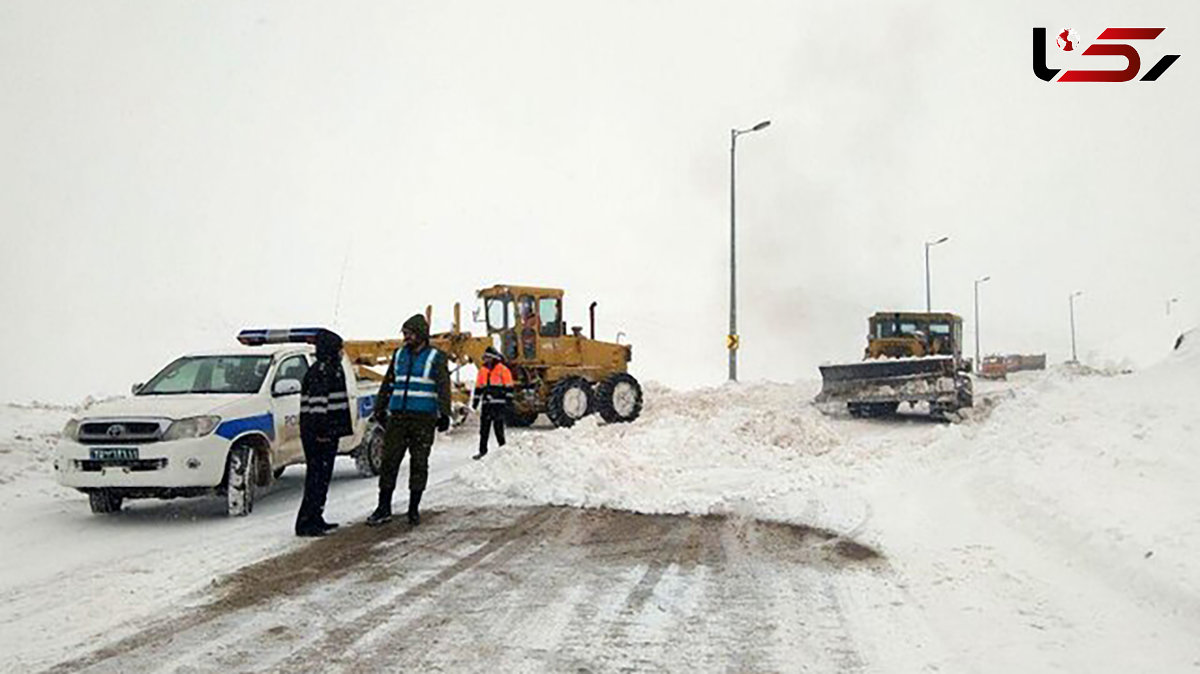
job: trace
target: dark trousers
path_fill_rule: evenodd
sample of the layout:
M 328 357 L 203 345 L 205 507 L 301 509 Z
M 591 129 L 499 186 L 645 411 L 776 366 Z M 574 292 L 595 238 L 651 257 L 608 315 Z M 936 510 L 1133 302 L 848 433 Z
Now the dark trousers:
M 323 522 L 323 513 L 337 453 L 338 443 L 337 439 L 321 440 L 311 437 L 302 437 L 302 443 L 306 461 L 306 473 L 303 497 L 296 522 L 296 532 L 316 527 Z
M 428 461 L 435 434 L 437 418 L 431 415 L 401 414 L 393 414 L 388 419 L 384 436 L 384 443 L 379 480 L 379 490 L 391 494 L 395 489 L 400 465 L 406 453 L 410 455 L 410 466 L 409 487 L 410 491 L 424 491 L 428 478 Z
M 488 443 L 492 428 L 494 428 L 496 438 L 499 446 L 503 447 L 506 443 L 505 436 L 505 422 L 507 411 L 505 404 L 489 404 L 485 403 L 482 407 L 480 422 L 480 437 L 479 454 L 486 454 L 488 450 Z

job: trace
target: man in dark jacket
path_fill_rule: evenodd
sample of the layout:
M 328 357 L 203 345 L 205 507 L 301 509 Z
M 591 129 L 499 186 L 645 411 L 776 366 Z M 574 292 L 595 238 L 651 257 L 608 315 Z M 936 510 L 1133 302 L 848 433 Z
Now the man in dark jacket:
M 301 439 L 306 461 L 306 474 L 304 492 L 295 527 L 297 536 L 321 536 L 338 526 L 324 521 L 323 514 L 340 438 L 353 433 L 346 381 L 341 359 L 342 339 L 333 332 L 323 330 L 316 335 L 316 362 L 307 372 L 302 382 L 300 415 L 299 419 Z
M 487 346 L 482 358 L 483 362 L 478 372 L 472 407 L 478 409 L 481 403 L 483 409 L 480 419 L 480 439 L 479 452 L 471 458 L 477 460 L 482 458 L 487 454 L 490 429 L 494 428 L 499 447 L 505 446 L 505 420 L 512 402 L 513 379 L 510 371 L 504 363 L 501 354 L 493 346 Z
M 391 504 L 400 465 L 407 452 L 410 456 L 409 500 L 407 518 L 411 526 L 419 524 L 419 505 L 428 480 L 428 461 L 436 430 L 444 432 L 450 427 L 450 381 L 446 355 L 430 345 L 428 324 L 423 314 L 413 316 L 404 323 L 402 330 L 404 346 L 395 352 L 379 392 L 375 407 L 379 420 L 386 414 L 384 443 L 379 480 L 379 505 L 367 520 L 367 525 L 376 526 L 387 522 L 392 518 Z

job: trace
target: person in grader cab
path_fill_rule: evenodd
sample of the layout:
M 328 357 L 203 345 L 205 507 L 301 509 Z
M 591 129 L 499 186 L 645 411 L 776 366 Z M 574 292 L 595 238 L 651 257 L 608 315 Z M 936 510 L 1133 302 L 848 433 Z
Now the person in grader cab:
M 409 500 L 407 518 L 411 526 L 419 524 L 419 504 L 428 481 L 428 461 L 436 430 L 442 432 L 449 430 L 451 405 L 449 373 L 445 354 L 432 347 L 429 341 L 429 326 L 424 316 L 417 314 L 408 319 L 402 326 L 403 346 L 395 352 L 379 391 L 375 406 L 377 418 L 385 426 L 384 443 L 379 481 L 379 500 L 377 508 L 366 520 L 369 527 L 387 523 L 392 517 L 391 504 L 400 465 L 406 453 L 410 454 Z
M 316 335 L 316 361 L 303 377 L 301 388 L 301 403 L 299 420 L 301 440 L 306 462 L 306 472 L 303 496 L 295 525 L 295 533 L 299 536 L 322 536 L 339 525 L 324 521 L 323 514 L 340 438 L 353 433 L 346 381 L 341 362 L 342 338 L 326 329 Z
M 483 366 L 479 369 L 472 406 L 477 410 L 481 403 L 483 408 L 480 420 L 480 449 L 473 459 L 478 460 L 487 454 L 490 428 L 494 428 L 498 446 L 505 446 L 505 421 L 512 398 L 513 379 L 510 371 L 504 363 L 501 355 L 495 348 L 488 346 L 483 355 Z

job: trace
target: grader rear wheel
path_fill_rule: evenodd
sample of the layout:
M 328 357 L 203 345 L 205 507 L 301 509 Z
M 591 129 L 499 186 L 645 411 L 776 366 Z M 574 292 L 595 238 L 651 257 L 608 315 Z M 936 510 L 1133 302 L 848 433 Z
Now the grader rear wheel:
M 637 418 L 642 410 L 643 402 L 643 394 L 642 389 L 636 378 L 626 373 L 619 373 L 609 377 L 597 386 L 596 394 L 596 402 L 597 410 L 603 419 L 608 423 L 630 422 Z
M 547 415 L 556 427 L 568 427 L 573 426 L 575 422 L 587 415 L 592 409 L 592 394 L 591 387 L 588 381 L 580 377 L 569 377 L 553 385 L 547 407 Z

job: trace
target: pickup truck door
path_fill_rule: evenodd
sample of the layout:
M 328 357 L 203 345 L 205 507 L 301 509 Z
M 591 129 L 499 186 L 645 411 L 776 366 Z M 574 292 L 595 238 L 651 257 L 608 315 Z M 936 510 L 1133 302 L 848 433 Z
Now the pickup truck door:
M 275 423 L 275 455 L 272 463 L 275 468 L 303 461 L 303 450 L 300 437 L 299 419 L 300 405 L 300 392 L 279 396 L 273 395 L 279 381 L 292 379 L 302 382 L 310 365 L 305 355 L 292 355 L 284 358 L 277 369 L 271 384 L 272 400 L 272 412 Z

